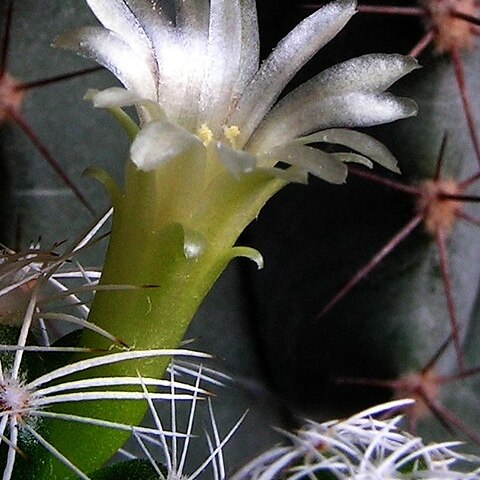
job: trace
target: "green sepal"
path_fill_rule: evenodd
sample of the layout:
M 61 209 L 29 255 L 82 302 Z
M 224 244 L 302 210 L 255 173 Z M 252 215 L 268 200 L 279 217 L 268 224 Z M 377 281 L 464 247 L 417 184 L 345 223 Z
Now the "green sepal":
M 110 198 L 112 205 L 117 206 L 122 196 L 122 192 L 120 188 L 113 178 L 104 170 L 97 167 L 91 166 L 84 170 L 82 175 L 91 177 L 101 183 L 107 192 Z
M 140 129 L 134 120 L 122 109 L 118 107 L 112 108 L 107 109 L 112 116 L 126 132 L 130 141 L 133 141 Z
M 95 107 L 100 108 L 105 108 L 125 131 L 127 134 L 130 141 L 133 141 L 137 134 L 140 129 L 136 122 L 120 107 L 107 107 L 95 105 L 95 97 L 102 93 L 102 92 L 96 89 L 89 89 L 84 96 L 84 100 L 88 100 L 93 102 Z
M 234 258 L 241 257 L 247 258 L 254 262 L 257 266 L 260 271 L 264 265 L 264 261 L 263 257 L 259 251 L 255 249 L 250 247 L 245 247 L 237 246 L 232 248 L 230 252 L 230 256 L 229 260 L 233 260 Z

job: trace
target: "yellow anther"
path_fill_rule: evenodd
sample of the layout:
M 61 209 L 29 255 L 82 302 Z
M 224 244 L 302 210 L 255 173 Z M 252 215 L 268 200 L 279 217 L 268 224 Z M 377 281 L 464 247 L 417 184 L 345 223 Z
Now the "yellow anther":
M 204 145 L 206 147 L 208 146 L 213 139 L 213 134 L 209 127 L 208 128 L 207 124 L 202 124 L 200 128 L 197 131 L 197 135 Z
M 240 134 L 240 130 L 238 126 L 233 125 L 231 126 L 224 126 L 223 128 L 223 132 L 225 137 L 229 142 L 232 148 L 236 149 L 237 148 L 236 144 L 236 140 Z

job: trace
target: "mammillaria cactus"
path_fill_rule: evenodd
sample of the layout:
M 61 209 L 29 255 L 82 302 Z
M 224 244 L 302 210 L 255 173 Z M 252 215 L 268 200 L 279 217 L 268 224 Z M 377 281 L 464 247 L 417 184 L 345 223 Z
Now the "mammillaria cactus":
M 104 183 L 114 210 L 109 246 L 100 284 L 84 275 L 81 266 L 76 272 L 86 283 L 78 292 L 67 284 L 62 299 L 77 295 L 80 303 L 86 302 L 82 292 L 97 290 L 87 319 L 70 314 L 45 312 L 37 297 L 52 275 L 41 268 L 36 274 L 27 312 L 35 308 L 49 330 L 54 319 L 83 326 L 82 336 L 69 334 L 61 347 L 43 338 L 44 350 L 65 349 L 75 355 L 46 365 L 53 380 L 57 372 L 75 373 L 71 380 L 79 389 L 97 385 L 107 378 L 110 385 L 130 385 L 120 392 L 71 393 L 69 405 L 53 406 L 45 400 L 51 414 L 44 413 L 41 429 L 25 421 L 30 436 L 19 448 L 29 456 L 29 463 L 16 454 L 16 426 L 30 416 L 17 415 L 10 398 L 5 404 L 4 428 L 11 417 L 5 478 L 109 478 L 120 474 L 128 478 L 130 467 L 172 480 L 182 475 L 182 469 L 159 467 L 156 461 L 142 442 L 162 432 L 152 401 L 158 393 L 149 392 L 169 363 L 159 352 L 177 348 L 202 300 L 233 257 L 248 257 L 263 267 L 263 257 L 256 249 L 237 245 L 237 239 L 271 196 L 291 183 L 313 183 L 323 196 L 348 187 L 327 185 L 344 183 L 352 162 L 359 164 L 362 172 L 376 163 L 398 174 L 396 159 L 382 143 L 358 129 L 415 115 L 415 102 L 386 92 L 392 84 L 419 66 L 414 58 L 393 54 L 367 54 L 331 65 L 282 97 L 282 92 L 300 69 L 343 28 L 355 11 L 354 1 L 339 0 L 324 6 L 294 28 L 259 66 L 259 44 L 256 8 L 254 0 L 208 1 L 87 0 L 87 4 L 103 26 L 84 26 L 86 22 L 75 21 L 74 29 L 56 29 L 55 46 L 73 50 L 113 71 L 125 88 L 90 81 L 86 97 L 97 107 L 108 109 L 126 131 L 131 144 L 129 152 L 118 129 L 108 124 L 113 133 L 104 135 L 106 143 L 86 144 L 76 161 L 87 167 L 105 147 L 108 161 L 88 169 L 89 174 Z M 443 301 L 431 310 L 443 315 L 439 325 L 422 325 L 421 318 L 402 318 L 402 307 L 389 318 L 388 292 L 399 292 L 395 277 L 369 307 L 378 315 L 359 329 L 349 329 L 347 322 L 320 319 L 308 324 L 288 323 L 283 316 L 273 319 L 285 327 L 281 337 L 268 327 L 275 298 L 263 285 L 255 287 L 260 316 L 255 322 L 271 332 L 260 354 L 268 360 L 275 377 L 294 387 L 289 398 L 298 399 L 307 390 L 316 395 L 310 384 L 298 385 L 295 369 L 303 368 L 296 344 L 305 331 L 320 333 L 327 347 L 318 352 L 307 343 L 307 371 L 320 370 L 322 378 L 352 375 L 344 365 L 356 367 L 364 359 L 363 352 L 379 350 L 374 337 L 384 342 L 383 351 L 395 350 L 391 357 L 378 355 L 380 374 L 364 375 L 362 369 L 353 372 L 374 378 L 394 375 L 421 364 L 453 331 L 444 370 L 458 367 L 461 375 L 469 368 L 461 346 L 467 326 L 466 316 L 475 298 L 470 278 L 480 273 L 475 267 L 460 288 L 469 301 L 457 299 L 455 268 L 443 269 L 443 280 L 451 283 L 445 308 L 443 289 L 435 296 Z M 290 293 L 280 295 L 300 319 L 323 308 L 308 275 L 299 268 L 288 272 L 283 284 Z M 128 424 L 148 462 L 126 463 L 120 469 L 97 471 L 128 438 Z M 225 444 L 211 412 L 213 436 L 209 441 L 210 455 L 204 463 L 213 467 L 214 478 L 228 478 L 220 454 Z M 342 231 L 336 230 L 318 254 L 334 257 Z M 157 432 L 135 430 L 148 410 L 154 418 Z M 24 382 L 5 386 L 34 393 L 37 379 L 28 377 Z M 359 358 L 345 343 L 335 352 L 336 345 L 355 336 L 362 344 Z M 96 418 L 97 428 L 83 421 L 79 428 L 57 419 Z M 18 322 L 24 326 L 16 350 L 26 349 L 27 315 Z M 321 396 L 313 404 L 316 415 L 332 409 Z M 296 286 L 309 296 L 310 306 L 296 302 Z M 288 186 L 298 198 L 305 198 L 310 187 Z M 100 113 L 85 112 L 81 113 L 101 124 L 110 121 Z M 395 142 L 383 133 L 384 142 L 401 152 L 401 132 Z M 72 1 L 57 10 L 67 11 L 69 5 L 85 13 L 84 1 Z M 294 225 L 294 217 L 312 211 L 301 207 L 281 224 Z M 400 275 L 400 283 L 416 288 L 412 277 Z M 136 362 L 109 362 L 110 355 L 118 355 Z M 118 180 L 119 167 L 128 155 L 123 180 Z M 423 151 L 438 151 L 438 142 L 428 142 Z M 454 201 L 461 199 L 441 197 L 443 191 L 432 194 L 435 199 Z M 448 150 L 457 148 L 457 137 L 451 135 Z M 271 358 L 275 341 L 283 352 Z M 79 254 L 88 249 L 74 246 L 68 252 Z M 306 250 L 303 261 L 317 268 Z M 338 316 L 350 318 L 340 302 Z M 403 132 L 417 128 L 411 119 Z M 468 110 L 469 132 L 471 136 L 473 117 Z M 357 312 L 353 300 L 346 299 L 352 312 Z M 276 240 L 279 249 L 288 247 L 284 240 Z M 84 369 L 82 361 L 100 368 Z M 105 354 L 113 345 L 120 353 Z M 446 239 L 440 243 L 446 260 Z M 70 389 L 69 383 L 49 388 Z M 319 215 L 331 207 L 319 205 Z M 51 252 L 70 262 L 70 256 Z M 410 83 L 420 82 L 420 71 Z M 274 261 L 280 272 L 284 261 Z M 357 407 L 352 399 L 346 410 Z M 309 173 L 323 181 L 309 180 Z M 268 248 L 259 250 L 271 258 Z M 349 263 L 351 273 L 359 266 Z M 27 251 L 21 259 L 37 253 Z M 352 237 L 341 239 L 347 246 Z M 287 356 L 294 349 L 296 357 Z

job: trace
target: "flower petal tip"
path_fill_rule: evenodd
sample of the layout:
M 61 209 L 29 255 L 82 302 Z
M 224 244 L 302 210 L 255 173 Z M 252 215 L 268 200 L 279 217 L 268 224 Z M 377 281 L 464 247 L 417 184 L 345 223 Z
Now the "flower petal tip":
M 262 255 L 259 251 L 255 249 L 250 247 L 246 247 L 236 246 L 231 249 L 230 254 L 230 259 L 241 257 L 247 258 L 254 262 L 257 266 L 258 271 L 259 270 L 263 269 L 264 265 L 264 260 Z
M 200 140 L 194 135 L 177 125 L 164 120 L 159 120 L 149 123 L 139 132 L 131 146 L 130 152 L 133 163 L 142 171 L 150 171 L 178 156 L 196 146 L 202 145 Z M 163 145 L 160 150 L 157 145 Z
M 405 114 L 405 118 L 411 117 L 413 116 L 417 116 L 418 112 L 418 106 L 417 102 L 409 98 L 401 97 L 403 98 L 401 98 Z

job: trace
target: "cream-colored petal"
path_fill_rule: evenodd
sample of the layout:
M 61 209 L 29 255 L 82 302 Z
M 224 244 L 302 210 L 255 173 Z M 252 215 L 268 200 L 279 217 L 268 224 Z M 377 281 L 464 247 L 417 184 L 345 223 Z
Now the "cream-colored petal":
M 304 144 L 321 142 L 342 145 L 358 152 L 379 164 L 392 171 L 399 173 L 396 159 L 385 145 L 365 133 L 358 132 L 353 130 L 337 128 L 321 131 L 305 137 L 300 138 L 295 141 Z
M 175 20 L 176 30 L 179 34 L 182 47 L 194 60 L 195 68 L 192 68 L 192 62 L 186 62 L 184 72 L 178 80 L 170 85 L 166 85 L 162 92 L 163 98 L 175 95 L 186 99 L 177 108 L 177 117 L 179 122 L 189 127 L 193 131 L 200 127 L 205 121 L 201 118 L 199 109 L 202 88 L 205 75 L 205 64 L 204 60 L 207 54 L 209 21 L 209 2 L 190 1 L 176 0 Z M 178 87 L 180 94 L 176 93 Z
M 256 0 L 243 0 L 240 2 L 241 14 L 241 43 L 242 41 L 240 64 L 238 79 L 235 83 L 233 90 L 233 97 L 238 98 L 251 80 L 259 68 L 260 48 L 260 44 L 256 4 Z
M 212 2 L 188 2 L 176 0 L 176 20 L 177 44 L 167 57 L 167 65 L 173 68 L 164 67 L 164 84 L 161 92 L 163 103 L 171 116 L 190 129 L 194 130 L 206 122 L 216 134 L 220 132 L 234 98 L 238 97 L 258 69 L 259 55 L 258 27 L 254 0 L 216 0 Z
M 88 90 L 84 98 L 92 101 L 95 108 L 120 108 L 132 106 L 143 107 L 145 112 L 149 119 L 153 120 L 166 119 L 165 113 L 158 103 L 152 101 L 141 97 L 134 91 L 119 87 L 112 87 L 101 91 L 95 90 Z
M 258 153 L 269 149 L 276 145 L 286 143 L 304 135 L 323 129 L 337 127 L 365 127 L 385 123 L 415 115 L 417 111 L 417 106 L 415 102 L 409 99 L 395 96 L 388 93 L 352 92 L 343 95 L 317 98 L 316 101 L 306 99 L 302 107 L 282 116 L 276 114 L 268 117 L 246 146 L 247 150 L 253 153 Z
M 218 142 L 215 147 L 219 159 L 228 171 L 238 178 L 242 174 L 253 172 L 256 166 L 256 158 L 253 156 L 243 151 L 230 148 L 228 145 Z
M 119 0 L 86 0 L 91 10 L 102 24 L 107 29 L 115 32 L 123 38 L 139 56 L 152 60 L 150 43 L 138 20 L 129 5 L 129 1 Z
M 343 162 L 340 161 L 330 154 L 320 150 L 310 147 L 292 143 L 292 144 L 281 145 L 266 153 L 263 158 L 268 159 L 271 167 L 280 162 L 296 166 L 306 170 L 310 173 L 330 183 L 339 184 L 344 183 L 347 175 L 347 169 Z
M 202 146 L 199 139 L 181 127 L 168 121 L 159 120 L 147 124 L 137 135 L 131 146 L 130 152 L 132 161 L 140 170 L 147 171 L 153 170 L 158 166 L 171 160 L 189 149 Z
M 54 46 L 73 51 L 82 56 L 94 60 L 108 69 L 129 89 L 134 90 L 139 96 L 156 101 L 156 91 L 155 82 L 147 63 L 118 35 L 114 32 L 100 27 L 84 27 L 64 34 L 55 39 Z
M 255 143 L 263 142 L 262 138 L 270 137 L 272 132 L 289 117 L 297 119 L 302 117 L 306 105 L 314 106 L 322 103 L 329 97 L 338 97 L 354 92 L 374 92 L 379 93 L 384 91 L 396 81 L 413 70 L 419 67 L 417 61 L 412 57 L 395 54 L 369 54 L 340 63 L 322 72 L 297 88 L 279 102 L 265 118 L 254 134 L 255 139 L 251 141 Z M 313 132 L 315 128 L 309 129 L 307 124 L 296 130 L 305 132 L 298 135 L 302 135 L 308 131 Z
M 172 27 L 172 18 L 168 6 L 143 0 L 87 0 L 93 12 L 105 27 L 115 32 L 125 40 L 147 63 L 155 81 L 157 100 L 161 101 L 160 92 L 160 85 L 165 53 L 174 38 Z
M 371 91 L 380 92 L 384 91 L 401 78 L 420 67 L 415 58 L 398 54 L 367 54 L 335 65 L 325 70 L 300 86 L 290 94 L 281 103 L 287 104 L 297 97 L 301 98 L 321 95 L 328 95 L 354 91 Z
M 153 59 L 157 94 L 157 99 L 160 104 L 164 105 L 165 98 L 162 94 L 164 81 L 163 82 L 165 58 L 170 50 L 170 46 L 176 42 L 176 37 L 173 27 L 172 13 L 168 5 L 164 5 L 160 2 L 147 1 L 143 0 L 125 0 L 125 1 L 148 40 L 151 47 L 151 55 Z
M 220 133 L 226 119 L 234 85 L 238 79 L 241 55 L 242 39 L 242 28 L 240 0 L 210 0 L 210 16 L 207 54 L 205 60 L 205 75 L 200 104 L 200 109 L 204 114 L 204 121 L 217 137 Z
M 227 123 L 239 126 L 242 132 L 239 142 L 241 146 L 245 143 L 274 103 L 287 84 L 304 64 L 322 47 L 332 39 L 344 26 L 354 13 L 356 4 L 354 0 L 338 0 L 326 5 L 304 20 L 281 41 L 269 57 L 265 61 L 244 92 Z

